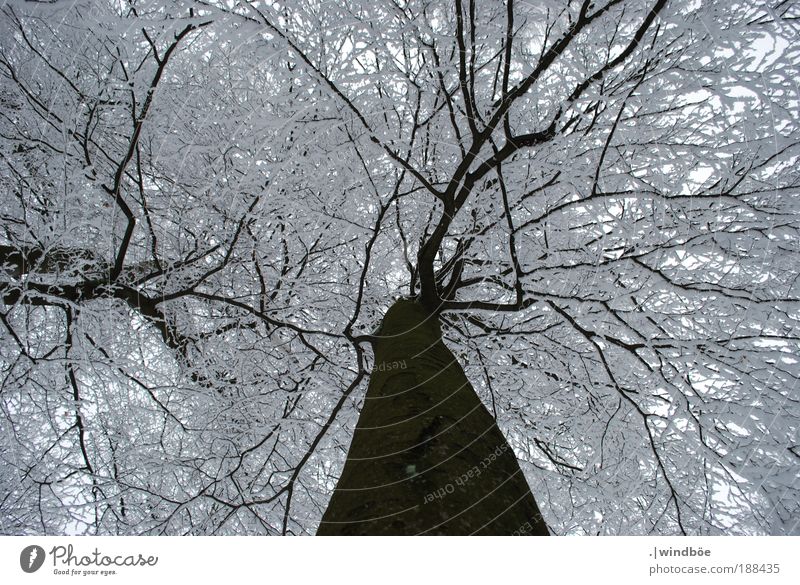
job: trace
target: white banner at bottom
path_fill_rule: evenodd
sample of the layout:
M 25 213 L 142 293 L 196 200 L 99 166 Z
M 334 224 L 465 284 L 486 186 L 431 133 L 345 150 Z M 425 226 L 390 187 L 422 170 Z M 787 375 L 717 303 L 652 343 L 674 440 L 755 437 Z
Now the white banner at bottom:
M 800 583 L 800 537 L 552 537 L 546 538 L 478 537 L 350 537 L 307 538 L 251 537 L 0 537 L 0 581 L 4 583 L 58 583 L 115 585 L 170 582 L 219 583 L 223 585 L 250 583 L 327 582 L 377 585 L 416 582 L 425 584 L 443 578 L 449 584 L 485 582 L 524 584 L 593 582 L 611 580 L 616 584 L 666 583 L 699 584 L 763 583 L 767 584 Z

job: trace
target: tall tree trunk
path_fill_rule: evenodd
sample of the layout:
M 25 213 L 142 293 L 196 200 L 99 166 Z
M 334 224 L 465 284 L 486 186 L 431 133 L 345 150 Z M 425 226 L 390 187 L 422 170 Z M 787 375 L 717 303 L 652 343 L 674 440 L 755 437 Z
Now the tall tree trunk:
M 511 448 L 472 388 L 458 362 L 442 341 L 439 319 L 414 301 L 400 300 L 386 313 L 374 346 L 375 364 L 364 404 L 342 474 L 318 530 L 317 535 L 522 534 L 548 535 L 547 529 Z

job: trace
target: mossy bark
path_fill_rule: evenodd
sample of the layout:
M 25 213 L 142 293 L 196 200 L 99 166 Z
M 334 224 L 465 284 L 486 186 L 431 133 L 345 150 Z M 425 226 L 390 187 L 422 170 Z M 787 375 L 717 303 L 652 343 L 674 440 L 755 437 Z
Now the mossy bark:
M 364 404 L 342 474 L 318 530 L 317 535 L 405 535 L 428 534 L 467 535 L 549 534 L 511 448 L 472 388 L 458 362 L 442 341 L 438 318 L 413 301 L 400 300 L 386 314 L 374 346 L 375 364 Z

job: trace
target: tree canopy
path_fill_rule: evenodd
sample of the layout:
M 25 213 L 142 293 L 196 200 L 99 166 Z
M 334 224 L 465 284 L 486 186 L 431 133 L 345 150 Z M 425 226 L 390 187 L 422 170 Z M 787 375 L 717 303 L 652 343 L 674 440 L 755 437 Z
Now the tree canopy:
M 344 463 L 374 359 L 369 342 L 394 299 L 413 296 L 441 314 L 444 338 L 515 452 L 548 525 L 555 534 L 786 534 L 800 531 L 798 200 L 799 189 L 798 5 L 788 1 L 556 0 L 376 0 L 243 2 L 134 0 L 13 2 L 0 7 L 0 528 L 11 534 L 313 534 Z

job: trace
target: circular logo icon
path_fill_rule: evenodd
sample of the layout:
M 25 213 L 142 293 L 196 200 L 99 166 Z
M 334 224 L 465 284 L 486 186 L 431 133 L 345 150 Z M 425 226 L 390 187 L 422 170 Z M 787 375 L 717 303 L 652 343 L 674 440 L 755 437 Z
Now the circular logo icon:
M 45 552 L 43 548 L 37 545 L 30 545 L 23 549 L 20 555 L 20 565 L 23 571 L 27 573 L 33 573 L 40 569 L 45 560 Z

